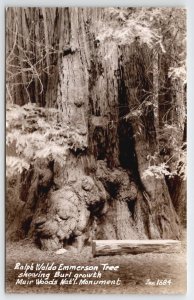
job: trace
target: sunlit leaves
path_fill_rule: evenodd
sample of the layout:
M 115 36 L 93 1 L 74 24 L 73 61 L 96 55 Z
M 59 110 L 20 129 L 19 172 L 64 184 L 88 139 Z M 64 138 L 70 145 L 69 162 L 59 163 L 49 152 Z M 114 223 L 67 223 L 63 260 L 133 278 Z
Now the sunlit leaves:
M 173 79 L 177 79 L 181 80 L 182 84 L 184 85 L 186 82 L 186 67 L 184 63 L 182 66 L 178 67 L 171 67 L 169 70 L 169 74 L 168 72 L 169 77 L 171 77 Z
M 44 159 L 50 157 L 61 165 L 65 166 L 68 149 L 76 150 L 77 148 L 81 149 L 85 149 L 87 140 L 80 135 L 72 128 L 67 125 L 62 120 L 58 121 L 60 112 L 54 108 L 49 109 L 37 107 L 36 105 L 29 104 L 24 106 L 11 105 L 7 105 L 7 117 L 6 115 L 7 125 L 6 144 L 9 150 L 11 147 L 14 155 L 13 157 L 8 156 L 7 163 L 7 175 L 14 174 L 28 168 L 30 163 L 32 163 L 37 159 Z
M 24 159 L 18 157 L 12 156 L 8 156 L 6 159 L 6 176 L 9 177 L 10 177 L 19 173 L 21 174 L 24 169 L 28 170 L 30 166 Z

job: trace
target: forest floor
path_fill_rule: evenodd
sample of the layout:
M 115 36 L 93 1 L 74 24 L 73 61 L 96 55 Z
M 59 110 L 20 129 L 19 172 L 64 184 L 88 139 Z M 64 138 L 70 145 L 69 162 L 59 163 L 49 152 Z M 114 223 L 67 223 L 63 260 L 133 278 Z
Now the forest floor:
M 95 257 L 92 256 L 91 247 L 85 247 L 81 254 L 70 251 L 60 255 L 50 251 L 45 252 L 35 247 L 31 241 L 25 240 L 18 242 L 7 243 L 6 252 L 6 293 L 82 293 L 87 294 L 94 293 L 141 294 L 177 294 L 186 292 L 186 233 L 183 234 L 181 252 L 168 254 L 164 253 L 161 254 L 151 253 L 132 255 L 122 255 Z M 80 284 L 80 277 L 73 285 L 71 280 L 67 278 L 66 284 L 59 284 L 62 278 L 58 278 L 57 284 L 35 284 L 36 280 L 30 283 L 30 281 L 16 284 L 18 278 L 26 280 L 26 277 L 19 277 L 17 276 L 25 271 L 21 270 L 13 270 L 17 262 L 22 265 L 34 263 L 35 268 L 37 264 L 42 263 L 46 264 L 48 263 L 58 267 L 61 264 L 72 266 L 98 266 L 102 277 L 100 278 L 87 278 L 87 280 L 115 280 L 118 284 L 118 277 L 120 285 L 113 284 L 97 285 Z M 102 264 L 108 264 L 114 266 L 119 266 L 118 271 L 108 270 L 102 270 Z M 69 278 L 74 278 L 75 274 L 85 274 L 89 273 L 93 275 L 94 271 L 72 271 Z M 50 273 L 49 280 L 53 279 L 56 271 L 42 270 L 41 273 Z M 163 280 L 163 285 L 158 285 L 156 280 Z M 63 274 L 71 272 L 68 271 L 62 271 Z M 34 273 L 35 271 L 28 270 L 28 272 Z

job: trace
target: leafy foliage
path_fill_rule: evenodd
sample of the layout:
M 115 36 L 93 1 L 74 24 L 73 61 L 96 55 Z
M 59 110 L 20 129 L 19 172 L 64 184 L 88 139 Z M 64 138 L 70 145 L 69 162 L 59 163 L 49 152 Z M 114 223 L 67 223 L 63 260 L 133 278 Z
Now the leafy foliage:
M 185 33 L 185 16 L 183 10 L 172 8 L 174 9 L 168 8 L 125 8 L 107 8 L 106 10 L 107 18 L 110 20 L 108 28 L 105 24 L 100 24 L 101 31 L 97 38 L 101 41 L 108 39 L 112 39 L 116 40 L 120 44 L 129 44 L 134 41 L 134 37 L 139 37 L 141 43 L 144 43 L 151 47 L 159 46 L 162 52 L 166 52 L 165 46 L 163 43 L 164 38 L 164 34 L 171 32 L 172 35 L 175 34 L 178 36 L 176 28 L 181 31 Z M 177 17 L 182 20 L 181 24 L 183 24 L 183 28 L 180 28 L 180 22 L 178 22 Z M 182 39 L 179 43 L 183 43 Z M 184 47 L 181 48 L 184 50 Z
M 65 123 L 62 122 L 60 117 L 61 113 L 56 109 L 52 108 L 48 109 L 38 107 L 34 104 L 28 104 L 23 106 L 13 105 L 8 105 L 7 108 L 6 126 L 7 131 L 6 142 L 8 148 L 12 149 L 12 155 L 7 158 L 7 175 L 15 174 L 17 172 L 21 173 L 23 169 L 28 169 L 31 163 L 38 158 L 42 159 L 47 158 L 53 159 L 61 165 L 65 165 L 68 149 L 84 149 L 87 145 L 87 141 L 82 137 L 72 128 Z
M 186 85 L 186 67 L 184 63 L 182 66 L 178 67 L 173 67 L 175 68 L 171 67 L 169 70 L 169 77 L 170 77 L 175 80 L 176 79 L 180 79 L 184 86 L 185 83 Z
M 27 163 L 24 159 L 18 157 L 12 156 L 8 156 L 6 159 L 6 175 L 7 177 L 11 177 L 19 173 L 21 174 L 24 169 L 27 170 L 29 169 L 30 165 L 31 164 Z

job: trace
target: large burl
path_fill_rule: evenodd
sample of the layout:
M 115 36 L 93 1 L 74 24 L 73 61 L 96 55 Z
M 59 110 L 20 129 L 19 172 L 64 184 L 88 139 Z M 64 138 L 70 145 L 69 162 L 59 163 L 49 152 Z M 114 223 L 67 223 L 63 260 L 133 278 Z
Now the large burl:
M 89 234 L 88 229 L 92 232 L 91 228 L 93 220 L 90 213 L 97 203 L 101 202 L 105 204 L 107 197 L 106 191 L 101 183 L 96 181 L 89 176 L 83 176 L 80 180 L 73 184 L 69 184 L 58 190 L 50 192 L 47 202 L 46 216 L 40 213 L 34 220 L 34 224 L 36 235 L 42 249 L 45 250 L 55 250 L 61 248 L 69 240 L 75 240 L 77 243 L 77 247 L 79 251 L 81 250 L 85 241 Z

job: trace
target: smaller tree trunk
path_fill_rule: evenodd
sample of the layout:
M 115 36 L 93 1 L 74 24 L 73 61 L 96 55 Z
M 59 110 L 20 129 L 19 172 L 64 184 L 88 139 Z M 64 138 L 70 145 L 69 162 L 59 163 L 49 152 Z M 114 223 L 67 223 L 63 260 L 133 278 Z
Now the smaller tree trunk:
M 136 254 L 149 252 L 162 253 L 170 253 L 179 252 L 180 250 L 181 243 L 180 241 L 170 240 L 94 240 L 92 246 L 92 251 L 94 256 L 112 255 L 125 254 Z

